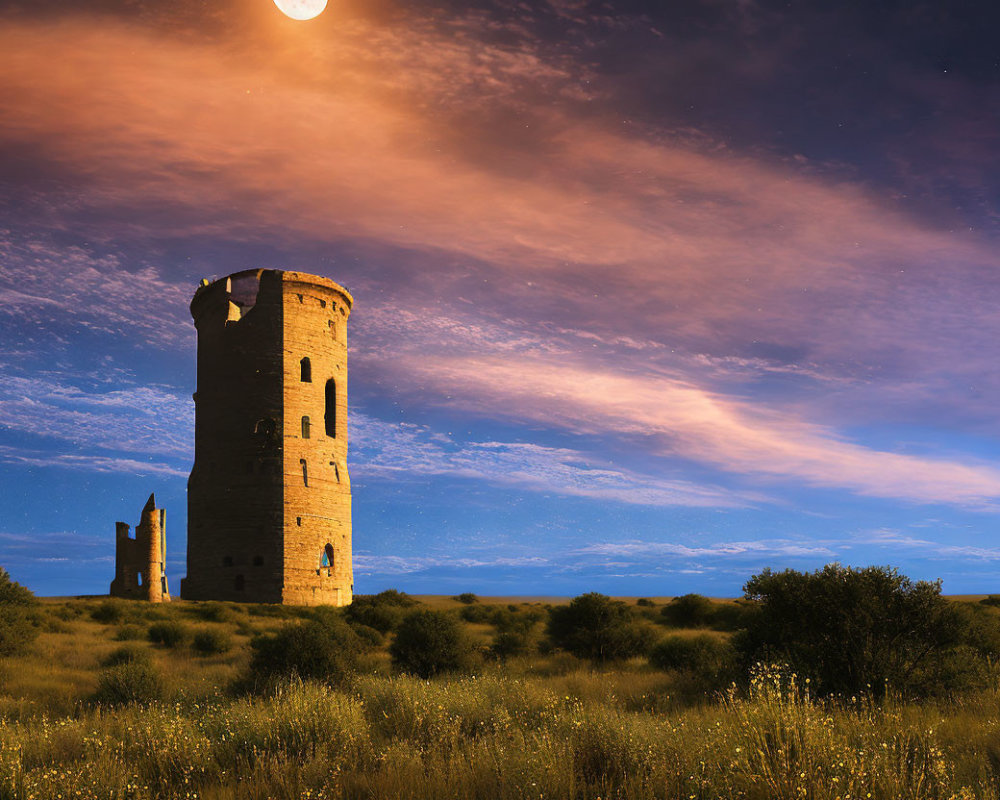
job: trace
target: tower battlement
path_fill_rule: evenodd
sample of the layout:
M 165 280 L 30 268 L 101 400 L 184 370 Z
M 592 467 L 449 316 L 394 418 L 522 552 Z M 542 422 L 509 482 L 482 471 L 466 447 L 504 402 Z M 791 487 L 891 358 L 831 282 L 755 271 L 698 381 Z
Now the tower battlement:
M 195 443 L 195 460 L 188 483 L 188 572 L 180 590 L 183 598 L 340 605 L 351 602 L 353 589 L 350 479 L 347 468 L 347 321 L 354 301 L 349 291 L 330 279 L 295 271 L 247 270 L 200 285 L 190 305 L 198 335 Z

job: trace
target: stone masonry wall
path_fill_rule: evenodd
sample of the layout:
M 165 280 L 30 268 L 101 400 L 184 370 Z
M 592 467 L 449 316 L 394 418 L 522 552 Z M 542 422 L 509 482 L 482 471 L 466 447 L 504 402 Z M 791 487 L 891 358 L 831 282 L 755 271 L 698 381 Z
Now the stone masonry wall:
M 349 297 L 338 285 L 300 273 L 286 272 L 284 276 L 284 398 L 285 418 L 284 441 L 285 495 L 284 548 L 285 552 L 284 599 L 288 603 L 342 605 L 352 602 L 353 582 L 351 550 L 351 498 L 347 462 L 347 321 L 351 306 Z
M 345 604 L 352 596 L 350 489 L 347 473 L 346 324 L 352 301 L 350 295 L 333 281 L 304 273 L 260 270 L 241 272 L 200 287 L 190 307 L 198 332 L 198 374 L 196 395 L 195 461 L 188 484 L 188 575 L 182 583 L 183 598 L 304 604 Z M 336 436 L 326 436 L 326 384 L 335 381 Z M 302 361 L 308 359 L 310 381 L 302 381 Z

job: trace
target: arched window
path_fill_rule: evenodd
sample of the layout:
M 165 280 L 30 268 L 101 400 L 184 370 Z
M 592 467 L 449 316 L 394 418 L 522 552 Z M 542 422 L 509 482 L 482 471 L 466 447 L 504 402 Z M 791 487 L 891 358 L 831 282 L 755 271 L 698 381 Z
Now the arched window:
M 304 486 L 308 487 L 308 473 L 307 464 L 305 459 L 300 459 L 300 464 L 302 472 L 302 477 Z
M 326 383 L 325 392 L 325 432 L 328 437 L 336 437 L 336 412 L 337 392 L 335 379 L 330 378 Z
M 309 357 L 303 357 L 300 362 L 300 367 L 301 373 L 300 378 L 301 382 L 311 382 L 311 363 Z
M 245 580 L 244 575 L 240 574 L 235 577 L 234 586 L 236 591 L 243 591 L 245 588 Z
M 301 435 L 303 439 L 310 439 L 310 418 L 307 416 L 303 416 L 301 420 Z
M 320 566 L 323 568 L 334 568 L 334 550 L 332 544 L 327 543 L 321 556 L 321 562 Z

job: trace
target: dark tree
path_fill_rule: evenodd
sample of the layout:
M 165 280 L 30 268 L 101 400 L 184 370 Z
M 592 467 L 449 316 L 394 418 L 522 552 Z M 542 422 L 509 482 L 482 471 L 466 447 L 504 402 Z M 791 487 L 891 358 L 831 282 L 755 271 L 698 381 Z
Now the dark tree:
M 792 669 L 811 679 L 818 693 L 882 692 L 886 687 L 906 693 L 924 693 L 936 687 L 945 688 L 950 675 L 952 680 L 970 628 L 962 610 L 941 596 L 941 583 L 913 582 L 890 567 L 851 568 L 833 564 L 811 574 L 788 570 L 778 573 L 767 570 L 753 577 L 744 587 L 745 597 L 757 606 L 747 618 L 747 629 L 736 639 L 746 663 L 758 661 L 787 663 Z
M 598 593 L 589 593 L 574 598 L 568 605 L 554 607 L 551 612 L 547 630 L 549 637 L 553 644 L 579 657 L 601 662 L 625 659 L 646 653 L 651 645 L 653 636 L 646 626 L 640 623 L 626 604 Z

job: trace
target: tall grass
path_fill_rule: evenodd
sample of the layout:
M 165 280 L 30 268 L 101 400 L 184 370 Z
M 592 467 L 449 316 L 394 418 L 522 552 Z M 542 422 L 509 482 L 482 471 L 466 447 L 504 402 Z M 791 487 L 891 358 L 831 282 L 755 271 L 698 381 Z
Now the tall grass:
M 997 799 L 996 760 L 987 746 L 1000 727 L 1000 707 L 994 694 L 970 709 L 850 701 L 818 703 L 793 677 L 772 671 L 758 675 L 747 693 L 732 693 L 721 701 L 672 713 L 630 709 L 612 697 L 586 699 L 555 691 L 542 680 L 495 675 L 428 682 L 406 677 L 364 676 L 337 690 L 317 683 L 291 683 L 272 697 L 195 701 L 80 711 L 75 717 L 0 722 L 0 798 L 410 798 L 414 800 L 538 798 L 600 799 L 619 798 L 744 798 L 748 800 L 868 800 Z

